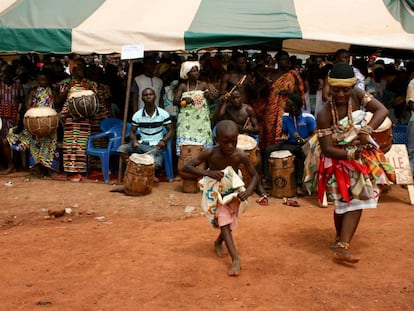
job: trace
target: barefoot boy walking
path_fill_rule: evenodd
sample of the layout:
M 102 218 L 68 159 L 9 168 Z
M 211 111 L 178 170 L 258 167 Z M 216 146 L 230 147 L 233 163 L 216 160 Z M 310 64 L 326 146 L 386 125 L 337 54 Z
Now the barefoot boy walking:
M 215 250 L 218 256 L 221 257 L 227 255 L 222 245 L 224 241 L 232 259 L 232 264 L 228 273 L 231 277 L 239 275 L 241 266 L 239 257 L 232 236 L 232 232 L 237 226 L 237 218 L 244 211 L 246 204 L 246 200 L 255 188 L 259 178 L 257 173 L 245 152 L 237 147 L 238 128 L 235 122 L 228 120 L 223 120 L 218 123 L 216 131 L 216 140 L 218 145 L 212 147 L 204 150 L 196 157 L 187 162 L 183 168 L 184 171 L 199 176 L 204 176 L 200 183 L 203 190 L 202 206 L 213 225 L 220 228 L 220 233 L 214 244 Z M 239 173 L 239 169 L 242 164 L 252 177 L 249 184 L 246 188 Z M 196 168 L 203 162 L 207 162 L 208 170 Z

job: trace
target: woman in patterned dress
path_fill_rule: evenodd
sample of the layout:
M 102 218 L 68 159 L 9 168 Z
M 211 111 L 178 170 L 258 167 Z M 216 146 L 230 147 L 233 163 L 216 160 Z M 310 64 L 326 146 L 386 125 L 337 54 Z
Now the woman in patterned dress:
M 59 167 L 59 154 L 57 150 L 57 131 L 47 136 L 39 137 L 28 134 L 28 146 L 30 151 L 29 166 L 31 168 L 38 164 L 42 174 L 46 175 L 49 174 L 49 170 L 58 171 Z M 38 107 L 47 107 L 55 109 L 55 96 L 49 84 L 48 76 L 46 72 L 42 71 L 37 73 L 36 78 L 37 86 L 30 90 L 26 102 L 26 108 L 28 109 Z
M 355 263 L 359 262 L 359 257 L 349 252 L 349 245 L 357 229 L 363 210 L 369 208 L 376 208 L 380 192 L 378 184 L 387 184 L 395 181 L 395 175 L 393 167 L 389 164 L 384 155 L 370 135 L 383 121 L 386 117 L 388 112 L 386 108 L 370 94 L 363 91 L 355 86 L 356 80 L 352 67 L 345 63 L 337 63 L 330 72 L 328 78 L 331 97 L 321 108 L 317 115 L 317 135 L 310 140 L 310 150 L 305 161 L 305 180 L 310 191 L 313 182 L 317 181 L 318 198 L 322 202 L 325 192 L 333 197 L 335 206 L 334 215 L 334 221 L 336 232 L 336 239 L 332 247 L 334 251 L 334 260 L 343 263 Z M 367 123 L 365 116 L 367 110 L 373 114 L 371 120 Z
M 74 65 L 72 72 L 72 77 L 66 79 L 61 82 L 60 91 L 58 102 L 64 102 L 61 113 L 61 117 L 64 121 L 63 155 L 63 162 L 64 172 L 70 175 L 80 173 L 86 173 L 87 168 L 86 155 L 87 141 L 92 132 L 92 125 L 95 119 L 98 118 L 98 115 L 88 118 L 77 119 L 72 116 L 69 110 L 69 104 L 67 100 L 70 93 L 73 92 L 85 90 L 90 90 L 97 94 L 98 94 L 98 87 L 96 82 L 89 80 L 85 78 L 85 67 L 83 63 L 79 62 Z M 103 111 L 107 111 L 106 106 L 99 104 L 98 112 L 99 116 Z M 81 177 L 81 175 L 73 177 L 77 179 Z M 108 113 L 102 113 L 106 115 Z
M 188 61 L 183 63 L 181 67 L 180 76 L 184 81 L 179 86 L 175 95 L 174 104 L 180 106 L 180 110 L 177 119 L 177 128 L 176 147 L 177 155 L 180 155 L 180 145 L 185 142 L 192 142 L 201 143 L 205 148 L 212 147 L 212 136 L 211 124 L 209 116 L 210 112 L 208 102 L 213 99 L 208 89 L 208 84 L 204 81 L 199 81 L 199 75 L 200 65 L 198 61 Z

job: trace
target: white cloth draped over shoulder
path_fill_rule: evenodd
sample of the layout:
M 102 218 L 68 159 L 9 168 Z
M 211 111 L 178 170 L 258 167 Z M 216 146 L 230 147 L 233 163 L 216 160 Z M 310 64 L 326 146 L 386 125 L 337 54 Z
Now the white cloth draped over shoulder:
M 235 199 L 239 200 L 237 195 L 241 192 L 245 191 L 245 185 L 242 179 L 241 172 L 237 173 L 235 171 L 230 165 L 223 170 L 224 174 L 223 178 L 219 181 L 215 179 L 205 176 L 199 181 L 199 188 L 203 191 L 201 205 L 205 215 L 210 221 L 210 223 L 214 225 L 217 205 L 219 203 L 223 205 L 228 204 Z M 248 200 L 240 201 L 240 204 L 238 214 L 239 218 L 246 209 L 248 205 Z

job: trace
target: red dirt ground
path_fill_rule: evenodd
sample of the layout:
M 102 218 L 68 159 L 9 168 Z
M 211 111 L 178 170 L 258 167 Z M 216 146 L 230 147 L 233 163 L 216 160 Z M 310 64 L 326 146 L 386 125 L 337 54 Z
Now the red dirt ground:
M 314 197 L 299 198 L 300 207 L 289 207 L 282 204 L 282 200 L 271 198 L 268 208 L 255 203 L 256 195 L 250 198 L 250 207 L 242 217 L 234 236 L 243 263 L 240 277 L 227 277 L 230 258 L 217 258 L 212 247 L 218 231 L 210 227 L 199 206 L 200 194 L 182 194 L 180 180 L 172 183 L 161 182 L 153 188 L 151 194 L 141 197 L 132 197 L 109 190 L 121 187 L 99 183 L 40 180 L 21 172 L 0 177 L 0 300 L 0 310 L 240 310 L 414 310 L 414 241 L 412 237 L 414 220 L 414 206 L 409 206 L 408 191 L 397 185 L 393 186 L 390 193 L 382 195 L 378 209 L 365 211 L 352 245 L 354 252 L 361 255 L 361 262 L 354 266 L 344 266 L 333 262 L 329 246 L 333 239 L 332 206 L 320 209 Z M 47 211 L 57 212 L 71 207 L 73 214 L 49 219 Z M 11 180 L 12 186 L 4 185 Z

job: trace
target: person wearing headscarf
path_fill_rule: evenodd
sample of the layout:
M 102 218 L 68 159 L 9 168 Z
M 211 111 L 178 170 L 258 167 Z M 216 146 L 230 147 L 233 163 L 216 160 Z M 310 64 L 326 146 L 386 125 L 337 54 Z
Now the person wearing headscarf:
M 317 181 L 317 189 L 318 197 L 321 203 L 325 193 L 333 198 L 335 207 L 334 212 L 334 221 L 336 232 L 335 242 L 331 247 L 334 251 L 333 260 L 342 263 L 357 263 L 360 258 L 349 251 L 350 243 L 357 229 L 363 210 L 369 208 L 376 208 L 380 193 L 379 184 L 389 184 L 395 181 L 395 174 L 394 170 L 371 135 L 373 131 L 379 127 L 386 117 L 388 112 L 384 105 L 367 92 L 355 87 L 356 79 L 352 66 L 345 63 L 336 63 L 328 75 L 328 82 L 330 86 L 330 96 L 328 101 L 324 103 L 317 115 L 317 133 L 309 142 L 310 150 L 305 161 L 305 183 L 310 191 L 313 189 L 312 182 Z M 373 113 L 371 119 L 366 117 L 367 112 Z
M 180 110 L 177 117 L 176 144 L 176 149 L 177 155 L 180 155 L 180 145 L 184 143 L 193 143 L 202 144 L 206 148 L 211 147 L 213 143 L 211 125 L 209 114 L 209 102 L 213 99 L 208 89 L 208 84 L 204 81 L 199 80 L 200 63 L 197 61 L 186 61 L 181 65 L 180 76 L 183 81 L 178 87 L 174 99 L 174 104 L 179 106 Z

